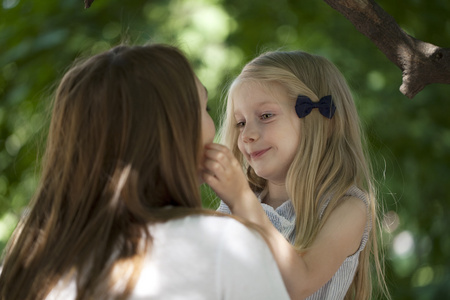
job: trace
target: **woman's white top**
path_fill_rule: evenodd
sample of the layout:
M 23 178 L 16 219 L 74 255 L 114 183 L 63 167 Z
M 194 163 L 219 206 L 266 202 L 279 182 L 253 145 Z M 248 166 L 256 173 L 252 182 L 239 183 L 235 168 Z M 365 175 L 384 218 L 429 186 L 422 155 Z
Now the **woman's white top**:
M 150 226 L 150 231 L 154 241 L 150 251 L 146 257 L 140 277 L 129 299 L 136 300 L 153 299 L 176 300 L 203 300 L 226 299 L 259 300 L 263 299 L 278 300 L 289 299 L 288 295 L 275 261 L 267 245 L 260 235 L 232 218 L 215 216 L 203 216 L 195 215 Z M 46 300 L 69 300 L 75 298 L 75 284 L 73 280 L 68 284 L 64 285 L 61 281 L 48 296 Z
M 364 248 L 367 242 L 371 228 L 371 221 L 369 213 L 368 219 L 361 241 L 359 249 L 352 255 L 346 258 L 338 270 L 330 280 L 316 292 L 306 299 L 309 300 L 340 300 L 344 298 L 353 280 L 359 261 L 359 257 L 360 253 Z M 296 215 L 291 201 L 288 200 L 275 209 L 267 204 L 261 203 L 264 210 L 272 223 L 283 236 L 293 245 L 295 238 L 295 221 Z M 361 199 L 368 208 L 368 200 L 365 193 L 355 186 L 353 186 L 346 192 L 345 196 L 352 196 Z M 222 201 L 217 211 L 230 214 L 231 212 L 225 203 Z M 330 200 L 328 200 L 321 209 L 319 218 L 321 217 Z

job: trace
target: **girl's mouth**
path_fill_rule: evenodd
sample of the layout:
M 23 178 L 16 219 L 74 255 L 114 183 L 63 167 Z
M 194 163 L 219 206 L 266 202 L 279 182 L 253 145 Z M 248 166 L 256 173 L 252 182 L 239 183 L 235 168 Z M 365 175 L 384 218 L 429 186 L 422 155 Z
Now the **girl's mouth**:
M 251 159 L 257 159 L 264 155 L 270 148 L 269 148 L 262 150 L 253 152 L 251 153 L 250 154 Z

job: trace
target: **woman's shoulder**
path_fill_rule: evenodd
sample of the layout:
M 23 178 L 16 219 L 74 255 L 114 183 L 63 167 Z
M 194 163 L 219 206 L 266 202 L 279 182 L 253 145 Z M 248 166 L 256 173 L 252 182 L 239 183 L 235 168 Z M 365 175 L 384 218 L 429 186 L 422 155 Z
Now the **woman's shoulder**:
M 195 214 L 167 221 L 163 223 L 158 223 L 150 226 L 152 227 L 158 228 L 158 230 L 162 228 L 166 230 L 181 230 L 186 231 L 194 229 L 211 232 L 225 230 L 226 227 L 231 226 L 242 227 L 246 227 L 245 225 L 233 218 L 229 216 L 201 214 Z
M 201 243 L 197 245 L 204 247 L 209 244 L 214 248 L 214 244 L 221 247 L 226 247 L 230 239 L 237 240 L 242 240 L 245 244 L 254 243 L 258 243 L 263 238 L 254 230 L 249 228 L 234 218 L 227 216 L 201 215 L 192 215 L 181 218 L 172 220 L 162 223 L 155 224 L 150 226 L 150 232 L 154 239 L 164 242 L 173 241 L 175 237 L 178 241 L 185 240 L 191 245 L 197 240 Z
M 177 270 L 167 278 L 167 286 L 173 289 L 177 284 L 176 279 L 180 286 L 185 285 L 185 289 L 176 288 L 182 291 L 184 299 L 190 299 L 187 290 L 193 290 L 201 296 L 194 299 L 289 299 L 275 261 L 265 241 L 257 232 L 232 217 L 226 216 L 202 215 L 189 216 L 152 226 L 153 244 L 149 258 L 149 262 L 157 262 L 153 266 L 176 266 L 176 268 L 164 267 L 165 270 Z M 192 283 L 195 278 L 198 282 Z M 186 286 L 184 282 L 190 282 Z
M 186 256 L 190 261 L 207 266 L 215 265 L 223 270 L 236 263 L 236 260 L 245 259 L 246 263 L 255 268 L 257 264 L 272 259 L 270 251 L 262 236 L 255 230 L 251 229 L 237 220 L 227 216 L 197 215 L 193 215 L 154 225 L 149 229 L 152 236 L 152 248 L 149 254 L 154 259 L 164 261 L 179 261 L 179 264 L 185 265 Z M 179 251 L 173 249 L 182 249 L 182 255 Z

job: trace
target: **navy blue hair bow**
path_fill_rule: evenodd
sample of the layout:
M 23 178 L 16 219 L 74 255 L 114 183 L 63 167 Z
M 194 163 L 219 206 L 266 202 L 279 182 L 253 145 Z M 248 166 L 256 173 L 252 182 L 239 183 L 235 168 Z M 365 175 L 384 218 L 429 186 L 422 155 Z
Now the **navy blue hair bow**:
M 313 102 L 308 96 L 299 95 L 296 102 L 295 109 L 297 114 L 299 118 L 303 118 L 310 114 L 313 108 L 318 108 L 320 113 L 326 118 L 331 119 L 336 111 L 336 107 L 333 102 L 331 95 L 324 96 L 317 102 Z

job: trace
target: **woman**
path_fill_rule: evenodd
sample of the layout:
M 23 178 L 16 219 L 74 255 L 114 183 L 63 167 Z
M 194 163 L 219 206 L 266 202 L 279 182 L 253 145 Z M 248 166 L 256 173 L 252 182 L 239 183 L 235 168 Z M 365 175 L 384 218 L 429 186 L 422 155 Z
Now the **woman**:
M 77 64 L 67 72 L 57 88 L 40 183 L 30 206 L 14 233 L 4 254 L 4 263 L 0 281 L 0 299 L 288 299 L 281 277 L 268 247 L 259 235 L 234 219 L 216 216 L 211 212 L 202 209 L 199 189 L 204 145 L 213 141 L 214 125 L 206 110 L 207 94 L 185 58 L 176 48 L 163 45 L 144 46 L 119 46 Z

